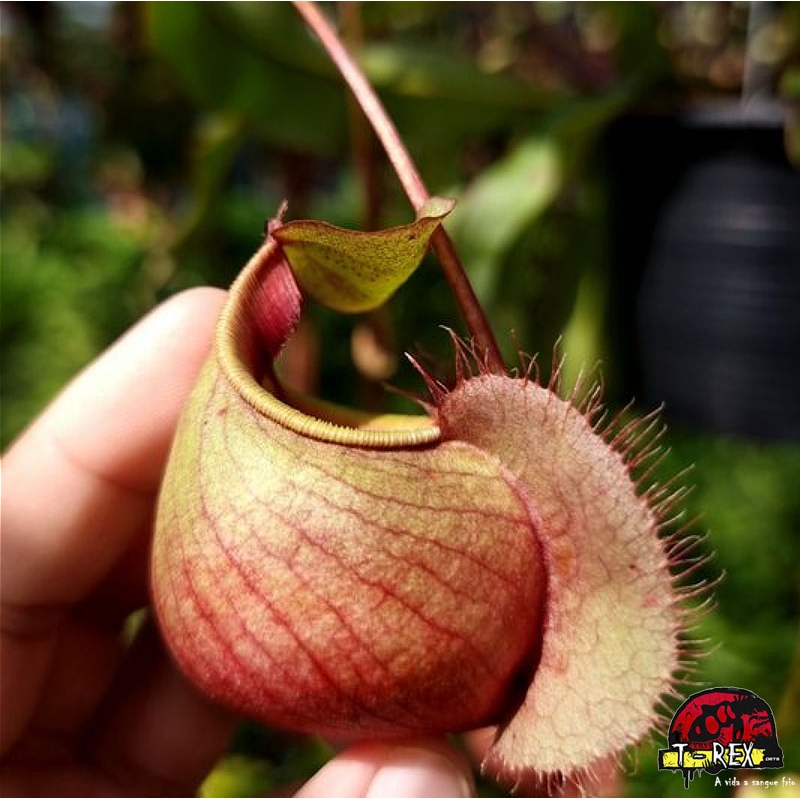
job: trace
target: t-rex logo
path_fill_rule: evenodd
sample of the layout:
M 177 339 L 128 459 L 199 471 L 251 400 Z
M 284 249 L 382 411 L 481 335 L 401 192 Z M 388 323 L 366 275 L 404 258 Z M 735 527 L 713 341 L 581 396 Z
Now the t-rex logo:
M 686 789 L 698 768 L 714 775 L 723 769 L 754 769 L 779 768 L 783 766 L 783 754 L 778 742 L 774 717 L 770 706 L 753 692 L 737 688 L 714 688 L 697 693 L 688 698 L 675 713 L 669 728 L 668 740 L 669 748 L 659 750 L 658 769 L 679 769 L 683 772 Z

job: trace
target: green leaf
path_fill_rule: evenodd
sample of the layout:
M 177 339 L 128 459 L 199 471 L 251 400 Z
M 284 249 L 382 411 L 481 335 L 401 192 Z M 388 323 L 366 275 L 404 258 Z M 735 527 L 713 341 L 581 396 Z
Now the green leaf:
M 201 107 L 230 116 L 241 116 L 255 135 L 278 146 L 328 155 L 338 154 L 348 141 L 345 85 L 322 49 L 314 43 L 289 3 L 155 3 L 147 6 L 148 36 L 156 52 L 173 67 L 186 91 Z M 529 124 L 530 117 L 572 97 L 572 92 L 543 90 L 525 80 L 502 73 L 489 73 L 440 42 L 434 47 L 425 42 L 387 42 L 383 31 L 378 42 L 367 43 L 357 51 L 358 60 L 369 81 L 380 94 L 409 147 L 420 150 L 434 164 L 457 153 L 456 144 L 473 135 L 507 129 L 512 123 Z
M 189 95 L 201 106 L 230 118 L 239 117 L 250 125 L 258 135 L 280 146 L 317 153 L 330 153 L 346 142 L 347 122 L 344 90 L 340 83 L 298 69 L 281 61 L 243 36 L 227 3 L 172 3 L 149 5 L 147 13 L 148 33 L 152 46 L 174 69 Z M 277 3 L 264 10 L 262 24 L 275 26 L 277 35 L 293 40 L 302 25 L 288 4 Z
M 424 206 L 413 223 L 376 232 L 363 232 L 350 230 L 315 221 L 293 221 L 276 229 L 272 235 L 282 246 L 296 278 L 305 291 L 323 304 L 341 312 L 358 313 L 376 308 L 388 299 L 410 276 L 421 262 L 431 237 L 443 218 L 454 208 L 455 200 L 433 196 Z
M 452 235 L 468 264 L 469 274 L 483 303 L 491 303 L 496 293 L 500 265 L 507 252 L 527 226 L 551 204 L 562 187 L 562 171 L 558 149 L 550 138 L 533 136 L 523 142 L 502 159 L 484 171 L 467 189 L 452 220 Z
M 192 176 L 193 190 L 190 207 L 177 233 L 173 248 L 177 249 L 183 247 L 208 224 L 218 200 L 233 162 L 246 137 L 246 129 L 240 118 L 220 115 L 210 115 L 203 120 L 196 133 L 192 161 Z
M 779 94 L 783 97 L 790 100 L 800 100 L 800 67 L 789 67 L 783 74 L 779 83 Z
M 272 786 L 272 769 L 270 763 L 264 759 L 255 758 L 247 755 L 234 754 L 227 756 L 220 761 L 206 778 L 200 788 L 200 796 L 205 798 L 228 797 L 258 797 L 266 793 Z

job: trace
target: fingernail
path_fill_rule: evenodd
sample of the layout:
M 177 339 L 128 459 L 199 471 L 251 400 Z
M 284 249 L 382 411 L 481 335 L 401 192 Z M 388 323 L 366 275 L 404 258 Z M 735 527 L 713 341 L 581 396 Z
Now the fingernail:
M 388 755 L 370 783 L 366 796 L 374 798 L 384 797 L 471 797 L 473 793 L 470 780 L 450 759 L 433 751 L 414 747 L 401 746 L 394 748 Z

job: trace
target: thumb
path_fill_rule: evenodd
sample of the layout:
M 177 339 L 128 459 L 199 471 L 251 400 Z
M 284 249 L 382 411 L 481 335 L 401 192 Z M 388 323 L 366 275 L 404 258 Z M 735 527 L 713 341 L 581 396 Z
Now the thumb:
M 371 742 L 355 745 L 336 756 L 302 787 L 296 797 L 471 797 L 474 793 L 474 785 L 469 765 L 464 757 L 441 740 L 412 740 L 398 743 Z

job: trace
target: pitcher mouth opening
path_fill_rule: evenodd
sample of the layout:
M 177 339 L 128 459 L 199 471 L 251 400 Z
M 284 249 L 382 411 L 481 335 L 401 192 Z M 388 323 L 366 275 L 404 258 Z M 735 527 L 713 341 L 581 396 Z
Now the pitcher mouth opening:
M 360 411 L 306 395 L 281 384 L 275 374 L 273 367 L 274 353 L 268 353 L 259 339 L 259 332 L 252 315 L 252 298 L 257 295 L 265 275 L 272 267 L 271 258 L 275 253 L 275 244 L 268 241 L 256 254 L 232 287 L 218 324 L 215 346 L 217 359 L 221 370 L 241 398 L 259 413 L 305 437 L 348 446 L 385 449 L 423 446 L 438 441 L 442 434 L 434 419 L 425 415 L 376 414 Z
M 368 447 L 403 447 L 423 445 L 436 441 L 440 438 L 440 430 L 433 419 L 425 415 L 371 413 L 347 407 L 303 393 L 281 383 L 276 378 L 265 375 L 262 384 L 269 408 L 268 415 L 287 427 L 312 438 L 348 445 Z

